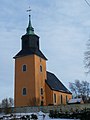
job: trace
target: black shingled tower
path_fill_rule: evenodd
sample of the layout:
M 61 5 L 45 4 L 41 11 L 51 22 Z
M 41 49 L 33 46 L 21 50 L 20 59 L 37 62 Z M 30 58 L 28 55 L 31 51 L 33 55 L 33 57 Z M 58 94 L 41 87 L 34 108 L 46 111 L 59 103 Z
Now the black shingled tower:
M 39 36 L 38 36 L 34 33 L 34 29 L 31 24 L 31 18 L 30 20 L 31 16 L 29 14 L 29 22 L 28 26 L 26 30 L 26 34 L 22 36 L 21 40 L 22 38 L 22 49 L 14 58 L 22 57 L 28 55 L 37 54 L 35 55 L 39 56 L 44 59 L 47 60 L 47 59 L 41 51 L 40 52 L 39 45 Z

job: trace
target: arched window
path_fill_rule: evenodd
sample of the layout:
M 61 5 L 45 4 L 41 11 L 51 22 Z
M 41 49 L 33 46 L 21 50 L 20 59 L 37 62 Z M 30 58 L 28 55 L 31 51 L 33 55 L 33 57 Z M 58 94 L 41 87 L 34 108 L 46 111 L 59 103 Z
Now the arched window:
M 40 72 L 42 72 L 42 65 L 40 65 Z
M 23 65 L 22 67 L 22 71 L 25 72 L 27 69 L 26 65 Z
M 68 98 L 66 94 L 66 104 L 68 102 Z
M 63 98 L 61 94 L 61 105 L 63 102 Z
M 43 106 L 43 101 L 41 101 L 41 106 Z
M 25 95 L 26 95 L 26 88 L 23 88 L 22 94 Z
M 41 88 L 41 95 L 43 95 L 43 88 Z
M 56 94 L 54 92 L 54 103 L 56 103 Z

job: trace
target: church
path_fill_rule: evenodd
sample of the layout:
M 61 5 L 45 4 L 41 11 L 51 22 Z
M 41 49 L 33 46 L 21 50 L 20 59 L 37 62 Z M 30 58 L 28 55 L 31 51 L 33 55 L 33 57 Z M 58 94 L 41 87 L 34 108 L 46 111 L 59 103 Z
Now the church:
M 26 30 L 26 34 L 21 37 L 21 45 L 22 43 L 21 50 L 14 56 L 15 62 L 15 71 L 14 90 L 14 105 L 15 107 L 30 106 L 40 106 L 51 105 L 55 105 L 66 104 L 68 100 L 69 100 L 72 98 L 72 94 L 62 83 L 56 76 L 55 74 L 48 71 L 47 71 L 46 67 L 46 63 L 47 59 L 46 57 L 40 49 L 39 44 L 39 36 L 35 34 L 34 29 L 32 26 L 31 21 L 31 15 L 29 15 L 29 21 L 28 26 Z

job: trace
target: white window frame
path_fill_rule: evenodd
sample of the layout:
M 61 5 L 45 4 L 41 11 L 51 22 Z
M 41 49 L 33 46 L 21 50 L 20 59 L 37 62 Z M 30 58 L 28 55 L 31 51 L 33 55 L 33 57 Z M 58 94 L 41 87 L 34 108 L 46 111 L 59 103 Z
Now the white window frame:
M 28 65 L 24 64 L 22 66 L 22 72 L 26 72 L 27 70 L 27 66 Z M 23 69 L 24 66 L 26 66 L 26 70 Z
M 24 87 L 22 89 L 22 95 L 25 96 L 27 95 L 27 89 L 28 88 Z M 23 94 L 23 90 L 25 89 L 26 90 L 26 94 Z
M 53 93 L 53 101 L 55 105 L 57 102 L 57 94 L 55 93 Z
M 63 104 L 63 95 L 61 93 L 60 98 L 60 104 Z
M 43 88 L 41 87 L 40 91 L 40 95 L 43 95 Z
M 40 71 L 42 74 L 43 69 L 41 64 L 40 67 Z

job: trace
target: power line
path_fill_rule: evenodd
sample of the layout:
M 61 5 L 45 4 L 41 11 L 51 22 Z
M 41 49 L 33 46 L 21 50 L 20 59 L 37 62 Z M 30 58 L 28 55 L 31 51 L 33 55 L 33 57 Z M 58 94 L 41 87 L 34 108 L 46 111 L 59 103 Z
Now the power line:
M 84 0 L 87 4 L 90 8 L 90 3 L 86 0 Z

